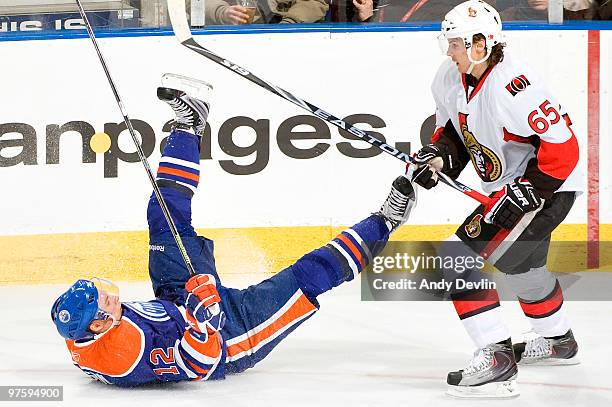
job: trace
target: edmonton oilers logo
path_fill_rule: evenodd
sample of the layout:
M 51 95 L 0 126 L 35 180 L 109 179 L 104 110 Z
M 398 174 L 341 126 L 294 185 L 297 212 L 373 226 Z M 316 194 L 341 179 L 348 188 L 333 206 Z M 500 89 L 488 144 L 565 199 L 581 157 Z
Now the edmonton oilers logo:
M 529 80 L 523 75 L 521 75 L 512 79 L 511 82 L 506 85 L 506 88 L 511 95 L 514 96 L 518 93 L 525 90 L 530 84 Z
M 70 313 L 66 310 L 61 310 L 58 316 L 59 320 L 63 323 L 66 323 L 70 321 Z

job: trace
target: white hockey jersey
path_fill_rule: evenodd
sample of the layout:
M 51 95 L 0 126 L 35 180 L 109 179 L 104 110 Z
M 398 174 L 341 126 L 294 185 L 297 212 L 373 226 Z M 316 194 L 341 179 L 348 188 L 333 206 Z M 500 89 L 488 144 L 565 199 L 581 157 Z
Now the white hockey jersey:
M 455 64 L 449 59 L 440 66 L 432 85 L 432 91 L 436 104 L 436 125 L 438 129 L 432 138 L 434 142 L 439 138 L 449 119 L 468 153 L 469 158 L 482 181 L 482 187 L 488 193 L 496 191 L 520 176 L 524 176 L 546 197 L 557 191 L 582 191 L 584 182 L 581 173 L 577 170 L 578 154 L 578 143 L 571 127 L 569 116 L 547 89 L 541 79 L 528 67 L 506 54 L 503 61 L 485 72 L 474 88 L 468 85 L 469 78 L 459 73 Z

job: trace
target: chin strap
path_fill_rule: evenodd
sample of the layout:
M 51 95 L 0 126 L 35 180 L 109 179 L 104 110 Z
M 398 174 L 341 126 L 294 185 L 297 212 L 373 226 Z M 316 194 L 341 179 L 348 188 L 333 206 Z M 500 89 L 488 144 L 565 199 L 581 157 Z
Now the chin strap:
M 488 59 L 491 54 L 492 50 L 487 47 L 487 52 L 484 58 L 480 60 L 476 61 L 473 60 L 470 51 L 467 52 L 467 55 L 470 62 L 471 62 L 466 74 L 471 74 L 475 66 L 484 62 Z
M 95 334 L 93 338 L 94 340 L 98 340 L 109 332 L 115 327 L 120 325 L 121 321 L 121 319 L 117 320 L 111 315 L 108 318 L 113 320 L 113 324 L 105 331 L 98 334 Z

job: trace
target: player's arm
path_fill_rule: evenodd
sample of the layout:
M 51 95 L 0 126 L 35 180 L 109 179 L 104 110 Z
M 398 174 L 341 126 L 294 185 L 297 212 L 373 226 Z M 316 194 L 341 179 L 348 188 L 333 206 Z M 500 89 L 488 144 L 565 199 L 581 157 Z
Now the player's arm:
M 537 78 L 532 78 L 533 83 L 523 75 L 514 79 L 499 96 L 498 115 L 501 121 L 504 140 L 509 143 L 526 143 L 535 146 L 534 157 L 529 160 L 523 175 L 515 179 L 493 195 L 491 200 L 484 210 L 484 220 L 509 230 L 519 222 L 523 215 L 538 209 L 542 199 L 550 199 L 566 180 L 577 165 L 579 153 L 577 140 L 571 128 L 571 122 L 568 116 L 550 94 L 536 82 Z M 520 91 L 516 91 L 519 87 L 511 87 L 515 80 L 522 84 Z
M 221 299 L 217 290 L 215 278 L 208 273 L 192 276 L 185 286 L 188 295 L 186 301 L 186 316 L 191 328 L 185 331 L 183 338 L 178 345 L 179 354 L 184 367 L 192 372 L 202 379 L 207 379 L 214 371 L 222 360 L 222 339 L 219 331 L 223 328 L 225 321 L 225 315 L 220 306 Z
M 417 166 L 412 168 L 412 180 L 428 190 L 438 184 L 437 172 L 441 171 L 453 179 L 457 178 L 470 160 L 469 155 L 461 137 L 453 126 L 450 115 L 444 103 L 445 98 L 444 94 L 449 83 L 457 79 L 450 77 L 455 74 L 455 67 L 448 60 L 440 66 L 432 83 L 431 90 L 436 106 L 436 129 L 431 138 L 431 143 L 422 147 L 414 156 Z
M 571 128 L 571 121 L 567 113 L 562 113 L 561 109 L 556 109 L 546 100 L 535 112 L 548 109 L 554 122 L 556 116 L 562 117 L 555 124 L 549 125 L 549 129 L 537 137 L 535 157 L 528 162 L 524 176 L 535 188 L 543 198 L 548 199 L 559 189 L 577 165 L 579 157 L 579 149 L 578 142 Z M 546 122 L 541 116 L 541 124 Z
M 455 180 L 470 161 L 470 157 L 461 137 L 457 132 L 450 119 L 449 119 L 444 126 L 438 128 L 432 137 L 433 145 L 437 147 L 440 151 L 442 156 L 443 162 L 442 172 L 450 176 Z
M 469 155 L 465 146 L 450 119 L 447 119 L 443 125 L 439 125 L 440 109 L 437 109 L 436 120 L 438 126 L 431 139 L 432 143 L 422 147 L 415 155 L 414 158 L 418 166 L 414 171 L 413 176 L 413 181 L 427 189 L 429 189 L 438 184 L 438 178 L 436 172 L 440 171 L 452 178 L 456 179 L 460 174 L 470 160 Z
M 231 10 L 231 5 L 227 2 L 223 0 L 206 0 L 205 5 L 206 23 L 210 25 L 211 24 L 238 24 L 238 19 L 233 18 Z
M 504 124 L 504 139 L 508 142 L 524 142 L 528 140 L 535 148 L 535 157 L 530 159 L 522 179 L 529 182 L 541 198 L 548 199 L 559 189 L 572 172 L 578 163 L 579 153 L 578 143 L 571 127 L 571 121 L 568 115 L 546 90 L 534 84 L 513 96 L 509 91 L 505 93 L 506 102 L 500 108 Z

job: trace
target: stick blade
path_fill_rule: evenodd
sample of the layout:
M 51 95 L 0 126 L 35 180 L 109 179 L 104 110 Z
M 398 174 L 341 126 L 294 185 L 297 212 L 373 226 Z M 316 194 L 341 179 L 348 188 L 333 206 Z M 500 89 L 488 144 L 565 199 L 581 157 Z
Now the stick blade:
M 167 0 L 167 5 L 170 19 L 172 27 L 176 37 L 182 43 L 192 38 L 191 31 L 187 21 L 186 11 L 186 4 L 185 0 Z

